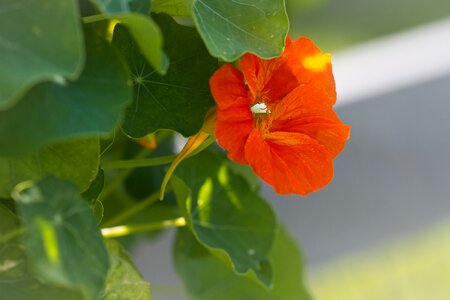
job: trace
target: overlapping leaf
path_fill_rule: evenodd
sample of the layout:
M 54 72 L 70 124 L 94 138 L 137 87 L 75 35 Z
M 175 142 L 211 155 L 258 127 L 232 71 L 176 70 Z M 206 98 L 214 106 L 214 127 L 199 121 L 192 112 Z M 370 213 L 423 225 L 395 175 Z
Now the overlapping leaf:
M 251 190 L 245 179 L 230 170 L 226 162 L 211 152 L 206 151 L 187 160 L 175 172 L 180 179 L 176 177 L 172 179 L 172 184 L 180 205 L 184 211 L 184 215 L 193 232 L 200 242 L 209 247 L 222 250 L 230 257 L 236 272 L 243 274 L 251 270 L 255 273 L 260 281 L 270 287 L 272 279 L 271 267 L 268 261 L 268 255 L 272 246 L 277 226 L 275 217 L 269 205 L 257 194 Z
M 51 80 L 60 80 L 64 77 L 76 79 L 80 72 L 84 61 L 84 53 L 82 31 L 80 26 L 77 0 L 47 0 L 44 6 L 40 1 L 30 0 L 19 1 L 15 0 L 1 0 L 0 6 L 0 110 L 10 107 L 14 101 L 18 100 L 30 87 L 39 82 Z
M 188 9 L 184 2 L 184 0 L 153 0 L 152 5 L 152 11 L 156 13 L 165 13 L 174 16 L 189 16 L 190 14 Z
M 13 196 L 19 204 L 20 212 L 26 226 L 26 231 L 24 242 L 32 261 L 36 273 L 51 283 L 57 284 L 62 287 L 78 290 L 82 293 L 84 299 L 89 300 L 97 299 L 103 289 L 109 266 L 109 259 L 99 230 L 91 208 L 81 197 L 79 189 L 72 183 L 49 176 L 30 186 L 22 185 Z
M 108 274 L 106 287 L 103 295 L 100 300 L 151 300 L 149 283 L 145 281 L 134 265 L 131 259 L 119 243 L 113 240 L 106 240 L 105 242 L 108 250 L 111 263 L 111 266 Z
M 163 37 L 161 31 L 158 26 L 149 15 L 150 11 L 150 1 L 146 0 L 120 0 L 116 1 L 104 0 L 90 0 L 96 4 L 105 16 L 112 19 L 117 20 L 127 28 L 132 36 L 146 60 L 150 63 L 157 72 L 164 74 L 167 70 L 168 64 L 168 60 L 163 51 Z
M 234 61 L 246 52 L 251 52 L 263 58 L 272 58 L 280 55 L 282 51 L 289 26 L 288 20 L 284 4 L 284 0 L 244 0 L 234 1 L 212 0 L 184 0 L 189 9 L 199 31 L 208 48 L 212 55 L 219 57 L 227 61 Z
M 119 121 L 124 107 L 131 97 L 131 87 L 128 82 L 128 73 L 126 68 L 120 60 L 113 48 L 93 31 L 89 29 L 86 33 L 87 59 L 86 66 L 79 79 L 73 82 L 47 83 L 40 84 L 31 89 L 18 104 L 8 110 L 0 112 L 0 155 L 17 155 L 36 151 L 40 146 L 52 142 L 73 137 L 107 135 L 114 129 Z
M 132 72 L 132 79 L 134 86 L 134 101 L 126 110 L 126 117 L 123 128 L 126 133 L 133 137 L 142 137 L 161 128 L 176 130 L 186 136 L 194 135 L 202 126 L 206 112 L 214 104 L 209 91 L 209 79 L 217 67 L 217 61 L 209 55 L 201 39 L 194 29 L 180 25 L 167 16 L 163 15 L 154 16 L 164 34 L 166 51 L 171 61 L 168 71 L 165 76 L 158 75 L 141 54 L 140 49 L 133 40 L 124 26 L 116 26 L 113 42 L 120 50 L 123 55 L 127 60 Z
M 9 197 L 15 185 L 26 180 L 37 180 L 51 173 L 72 181 L 78 185 L 81 190 L 87 189 L 96 175 L 99 163 L 99 143 L 97 139 L 91 139 L 87 140 L 78 140 L 56 144 L 42 148 L 36 154 L 26 155 L 10 158 L 0 157 L 0 197 Z
M 187 229 L 182 229 L 178 231 L 174 252 L 176 269 L 192 299 L 201 300 L 246 300 L 250 299 L 267 300 L 307 300 L 311 299 L 303 284 L 302 267 L 302 261 L 295 243 L 284 230 L 280 230 L 276 236 L 273 248 L 270 253 L 269 260 L 273 269 L 273 287 L 268 289 L 260 285 L 251 274 L 244 276 L 239 276 L 233 272 L 230 262 L 214 255 L 205 247 L 199 243 Z
M 83 298 L 79 292 L 50 284 L 41 278 L 37 278 L 32 271 L 32 266 L 27 256 L 24 245 L 20 241 L 20 234 L 13 237 L 13 233 L 21 230 L 19 219 L 7 209 L 0 204 L 0 292 L 1 290 L 0 298 L 7 300 L 11 299 L 18 300 L 26 299 L 41 300 L 58 300 L 62 299 L 69 300 L 79 300 Z

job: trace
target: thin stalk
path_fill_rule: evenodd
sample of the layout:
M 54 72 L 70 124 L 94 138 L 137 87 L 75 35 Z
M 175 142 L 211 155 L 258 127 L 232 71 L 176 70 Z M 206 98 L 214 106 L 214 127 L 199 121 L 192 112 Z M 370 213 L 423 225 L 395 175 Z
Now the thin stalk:
M 118 172 L 109 182 L 103 189 L 100 196 L 102 200 L 106 198 L 108 196 L 122 183 L 124 179 L 130 175 L 134 170 L 135 169 L 132 168 L 128 169 L 124 169 Z M 136 156 L 137 160 L 138 159 L 142 158 L 152 152 L 149 149 L 143 148 Z M 102 163 L 102 167 L 105 171 L 104 163 Z
M 0 244 L 8 242 L 8 241 L 17 237 L 21 235 L 25 232 L 25 228 L 21 227 L 20 227 L 5 234 L 1 236 L 0 237 Z M 158 197 L 159 193 L 157 196 Z
M 139 204 L 134 205 L 127 210 L 122 213 L 117 215 L 103 224 L 102 226 L 105 227 L 109 227 L 117 225 L 122 223 L 143 210 L 157 201 L 158 201 L 159 191 L 156 191 L 138 203 Z M 166 192 L 170 192 L 170 188 L 167 188 Z
M 90 23 L 106 20 L 106 17 L 104 15 L 98 14 L 97 15 L 93 15 L 84 17 L 82 19 L 83 23 L 87 24 Z
M 169 155 L 152 158 L 142 159 L 123 160 L 111 161 L 106 161 L 101 164 L 104 170 L 118 169 L 123 168 L 130 168 L 147 167 L 163 165 L 168 164 L 172 162 L 177 158 L 178 154 Z M 214 137 L 210 136 L 201 146 L 187 157 L 191 157 L 199 153 L 215 141 Z
M 186 222 L 184 218 L 180 217 L 175 219 L 167 220 L 160 222 L 150 223 L 146 224 L 132 225 L 124 225 L 112 227 L 104 228 L 101 231 L 104 238 L 112 238 L 124 236 L 134 234 L 151 231 L 159 230 L 163 229 L 181 227 L 186 226 Z

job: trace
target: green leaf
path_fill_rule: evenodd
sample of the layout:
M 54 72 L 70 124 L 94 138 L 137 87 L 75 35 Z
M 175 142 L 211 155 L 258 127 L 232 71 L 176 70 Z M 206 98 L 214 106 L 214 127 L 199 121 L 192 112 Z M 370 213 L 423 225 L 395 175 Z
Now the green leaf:
M 233 272 L 229 261 L 220 258 L 214 255 L 198 242 L 188 229 L 180 229 L 177 235 L 174 252 L 176 269 L 192 299 L 201 300 L 246 300 L 250 299 L 267 300 L 307 300 L 311 299 L 303 283 L 303 263 L 295 243 L 284 230 L 279 230 L 275 239 L 274 245 L 269 257 L 273 270 L 273 286 L 270 290 L 257 283 L 253 275 L 239 276 Z
M 182 179 L 172 178 L 172 185 L 187 222 L 200 242 L 209 247 L 225 251 L 230 258 L 237 273 L 243 274 L 252 270 L 263 283 L 268 286 L 271 284 L 271 268 L 267 261 L 269 252 L 272 246 L 277 226 L 275 216 L 271 208 L 260 196 L 250 189 L 246 181 L 231 170 L 225 160 L 208 151 L 204 151 L 200 154 L 187 160 L 180 165 L 175 174 Z
M 168 66 L 168 60 L 163 51 L 163 36 L 160 29 L 150 16 L 148 15 L 150 11 L 150 1 L 140 0 L 121 0 L 117 1 L 103 0 L 91 0 L 96 4 L 106 17 L 117 20 L 127 28 L 135 41 L 146 60 L 161 74 L 165 74 Z
M 91 182 L 89 188 L 82 193 L 82 197 L 87 201 L 91 203 L 95 204 L 104 186 L 104 173 L 103 169 L 99 166 L 98 171 L 96 176 Z
M 227 61 L 233 61 L 237 59 L 246 52 L 251 52 L 265 59 L 272 58 L 280 55 L 283 49 L 286 36 L 288 32 L 289 26 L 288 18 L 285 9 L 284 0 L 246 0 L 234 1 L 212 0 L 184 0 L 190 11 L 198 29 L 210 52 L 214 56 L 219 57 Z
M 15 185 L 23 181 L 30 180 L 37 180 L 51 173 L 72 181 L 78 185 L 81 190 L 85 190 L 90 186 L 91 182 L 96 176 L 99 163 L 99 143 L 97 139 L 90 139 L 86 140 L 79 140 L 64 142 L 41 148 L 37 153 L 30 155 L 26 155 L 10 158 L 0 157 L 0 197 L 9 197 Z
M 171 62 L 168 72 L 164 77 L 155 73 L 140 53 L 139 49 L 123 26 L 116 26 L 113 41 L 127 60 L 132 72 L 132 79 L 134 86 L 134 101 L 126 110 L 126 117 L 123 128 L 126 133 L 133 137 L 142 137 L 161 128 L 175 130 L 186 136 L 191 136 L 199 131 L 203 123 L 206 113 L 214 103 L 209 91 L 209 79 L 218 65 L 216 60 L 209 55 L 200 38 L 194 29 L 177 24 L 171 17 L 163 15 L 156 15 L 155 18 L 164 33 L 166 51 L 170 58 Z
M 115 14 L 115 13 L 134 12 L 149 13 L 150 9 L 150 0 L 112 0 L 114 1 L 108 0 L 92 0 L 99 8 L 102 12 L 108 15 Z
M 111 263 L 111 266 L 109 271 L 104 295 L 99 299 L 104 300 L 151 300 L 149 283 L 145 281 L 133 263 L 129 256 L 119 243 L 113 240 L 106 240 L 105 242 L 108 250 Z
M 1 139 L 0 155 L 16 155 L 33 152 L 43 145 L 52 142 L 64 139 L 83 136 L 109 135 L 118 123 L 124 107 L 131 97 L 131 87 L 128 82 L 128 71 L 109 43 L 101 38 L 93 30 L 87 30 L 86 35 L 87 57 L 86 67 L 78 80 L 73 82 L 49 83 L 43 83 L 33 87 L 20 102 L 9 110 L 0 112 L 0 141 Z
M 31 87 L 39 82 L 51 80 L 59 81 L 64 77 L 75 79 L 79 74 L 83 65 L 84 59 L 83 39 L 79 19 L 77 0 L 47 0 L 44 5 L 39 1 L 27 0 L 23 1 L 11 0 L 1 0 L 0 6 L 0 110 L 6 109 L 16 101 Z
M 168 14 L 172 16 L 188 16 L 190 15 L 189 11 L 184 2 L 184 0 L 153 0 L 152 5 L 152 11 L 156 13 L 164 13 Z
M 100 231 L 96 223 L 92 210 L 80 195 L 79 190 L 73 183 L 49 176 L 33 185 L 23 183 L 13 195 L 15 200 L 19 202 L 19 210 L 27 229 L 24 239 L 24 243 L 32 260 L 35 272 L 50 282 L 65 287 L 78 290 L 83 294 L 84 299 L 95 299 L 99 296 L 103 289 L 109 266 L 109 260 Z
M 20 234 L 6 240 L 4 238 L 12 233 L 20 231 L 20 223 L 17 217 L 2 205 L 0 203 L 0 283 L 1 299 L 28 300 L 26 299 L 41 300 L 58 300 L 62 299 L 69 300 L 77 300 L 82 299 L 80 293 L 74 291 L 51 285 L 41 278 L 36 278 L 31 271 L 31 266 L 26 253 L 24 245 L 19 241 Z

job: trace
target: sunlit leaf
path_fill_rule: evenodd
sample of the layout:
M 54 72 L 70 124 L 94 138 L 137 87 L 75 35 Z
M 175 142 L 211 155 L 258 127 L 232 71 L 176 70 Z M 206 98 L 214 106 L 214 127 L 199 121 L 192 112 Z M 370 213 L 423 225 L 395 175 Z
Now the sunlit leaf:
M 153 0 L 152 3 L 152 11 L 156 13 L 165 13 L 174 16 L 189 16 L 189 11 L 183 0 Z
M 184 0 L 189 9 L 198 29 L 208 48 L 212 55 L 219 57 L 227 61 L 234 61 L 246 52 L 251 52 L 263 58 L 272 58 L 280 55 L 284 46 L 284 42 L 289 28 L 288 18 L 285 9 L 284 0 L 244 0 L 234 1 L 212 0 Z
M 80 72 L 84 61 L 84 53 L 82 31 L 80 26 L 77 0 L 46 0 L 44 5 L 41 1 L 25 0 L 21 1 L 13 0 L 1 0 L 0 6 L 0 110 L 5 109 L 20 98 L 30 87 L 39 82 L 52 80 L 59 81 L 66 77 L 72 79 L 76 79 Z
M 151 300 L 149 283 L 146 282 L 136 268 L 131 259 L 119 243 L 113 240 L 107 240 L 105 241 L 109 254 L 111 265 L 108 275 L 104 295 L 99 299 L 104 300 Z
M 126 117 L 123 128 L 126 133 L 133 137 L 142 137 L 159 129 L 173 129 L 187 136 L 195 134 L 202 126 L 206 113 L 214 103 L 209 92 L 209 79 L 217 67 L 217 61 L 209 55 L 195 29 L 179 25 L 169 17 L 164 15 L 158 15 L 154 17 L 164 34 L 166 53 L 170 56 L 171 62 L 167 73 L 164 77 L 156 73 L 146 61 L 125 27 L 116 25 L 113 42 L 126 58 L 131 69 L 134 88 L 134 101 L 126 110 Z
M 128 71 L 112 47 L 94 32 L 89 29 L 86 33 L 87 58 L 86 67 L 78 80 L 74 81 L 63 81 L 59 83 L 42 83 L 32 88 L 19 103 L 10 109 L 0 113 L 0 155 L 17 155 L 36 151 L 42 145 L 67 138 L 85 136 L 109 135 L 119 122 L 124 107 L 131 97 L 131 87 L 128 82 Z
M 230 262 L 213 255 L 208 249 L 201 245 L 187 229 L 182 229 L 178 231 L 174 252 L 176 269 L 192 299 L 201 300 L 246 300 L 250 299 L 267 300 L 307 300 L 311 299 L 303 283 L 302 260 L 295 243 L 285 231 L 281 229 L 276 236 L 273 248 L 270 253 L 269 260 L 273 269 L 273 287 L 268 289 L 259 284 L 251 274 L 244 276 L 237 275 L 233 272 Z
M 78 185 L 81 190 L 85 190 L 89 187 L 97 172 L 99 163 L 99 144 L 97 139 L 92 139 L 88 140 L 78 140 L 55 144 L 50 146 L 44 147 L 35 154 L 15 157 L 0 157 L 0 197 L 9 197 L 14 186 L 20 182 L 27 180 L 37 180 L 51 173 L 72 181 Z
M 109 266 L 109 259 L 98 227 L 91 208 L 81 196 L 78 188 L 70 182 L 61 180 L 51 176 L 45 178 L 33 185 L 22 184 L 13 196 L 19 204 L 19 209 L 27 229 L 24 239 L 25 244 L 32 261 L 35 272 L 40 276 L 52 283 L 73 289 L 80 290 L 85 299 L 95 299 L 99 296 L 103 289 Z
M 222 250 L 230 257 L 236 272 L 243 274 L 252 270 L 264 284 L 270 286 L 272 278 L 271 269 L 268 259 L 268 254 L 272 246 L 277 226 L 275 217 L 269 205 L 257 194 L 250 189 L 246 181 L 230 169 L 225 161 L 211 152 L 205 151 L 200 154 L 189 159 L 182 163 L 177 170 L 176 175 L 183 180 L 172 178 L 172 185 L 179 201 L 184 211 L 185 218 L 200 242 L 209 247 Z

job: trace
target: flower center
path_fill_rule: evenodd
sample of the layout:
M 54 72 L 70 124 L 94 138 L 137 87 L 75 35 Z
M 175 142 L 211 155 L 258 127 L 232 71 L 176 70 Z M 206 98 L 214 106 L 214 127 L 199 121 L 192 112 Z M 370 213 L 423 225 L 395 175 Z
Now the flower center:
M 266 104 L 264 103 L 255 103 L 251 108 L 252 113 L 255 114 L 265 114 L 270 113 L 270 110 L 268 110 Z
M 266 104 L 262 102 L 254 104 L 250 109 L 252 111 L 254 122 L 255 127 L 264 132 L 268 131 L 271 122 L 270 121 L 271 117 L 270 119 L 271 112 L 268 108 Z

